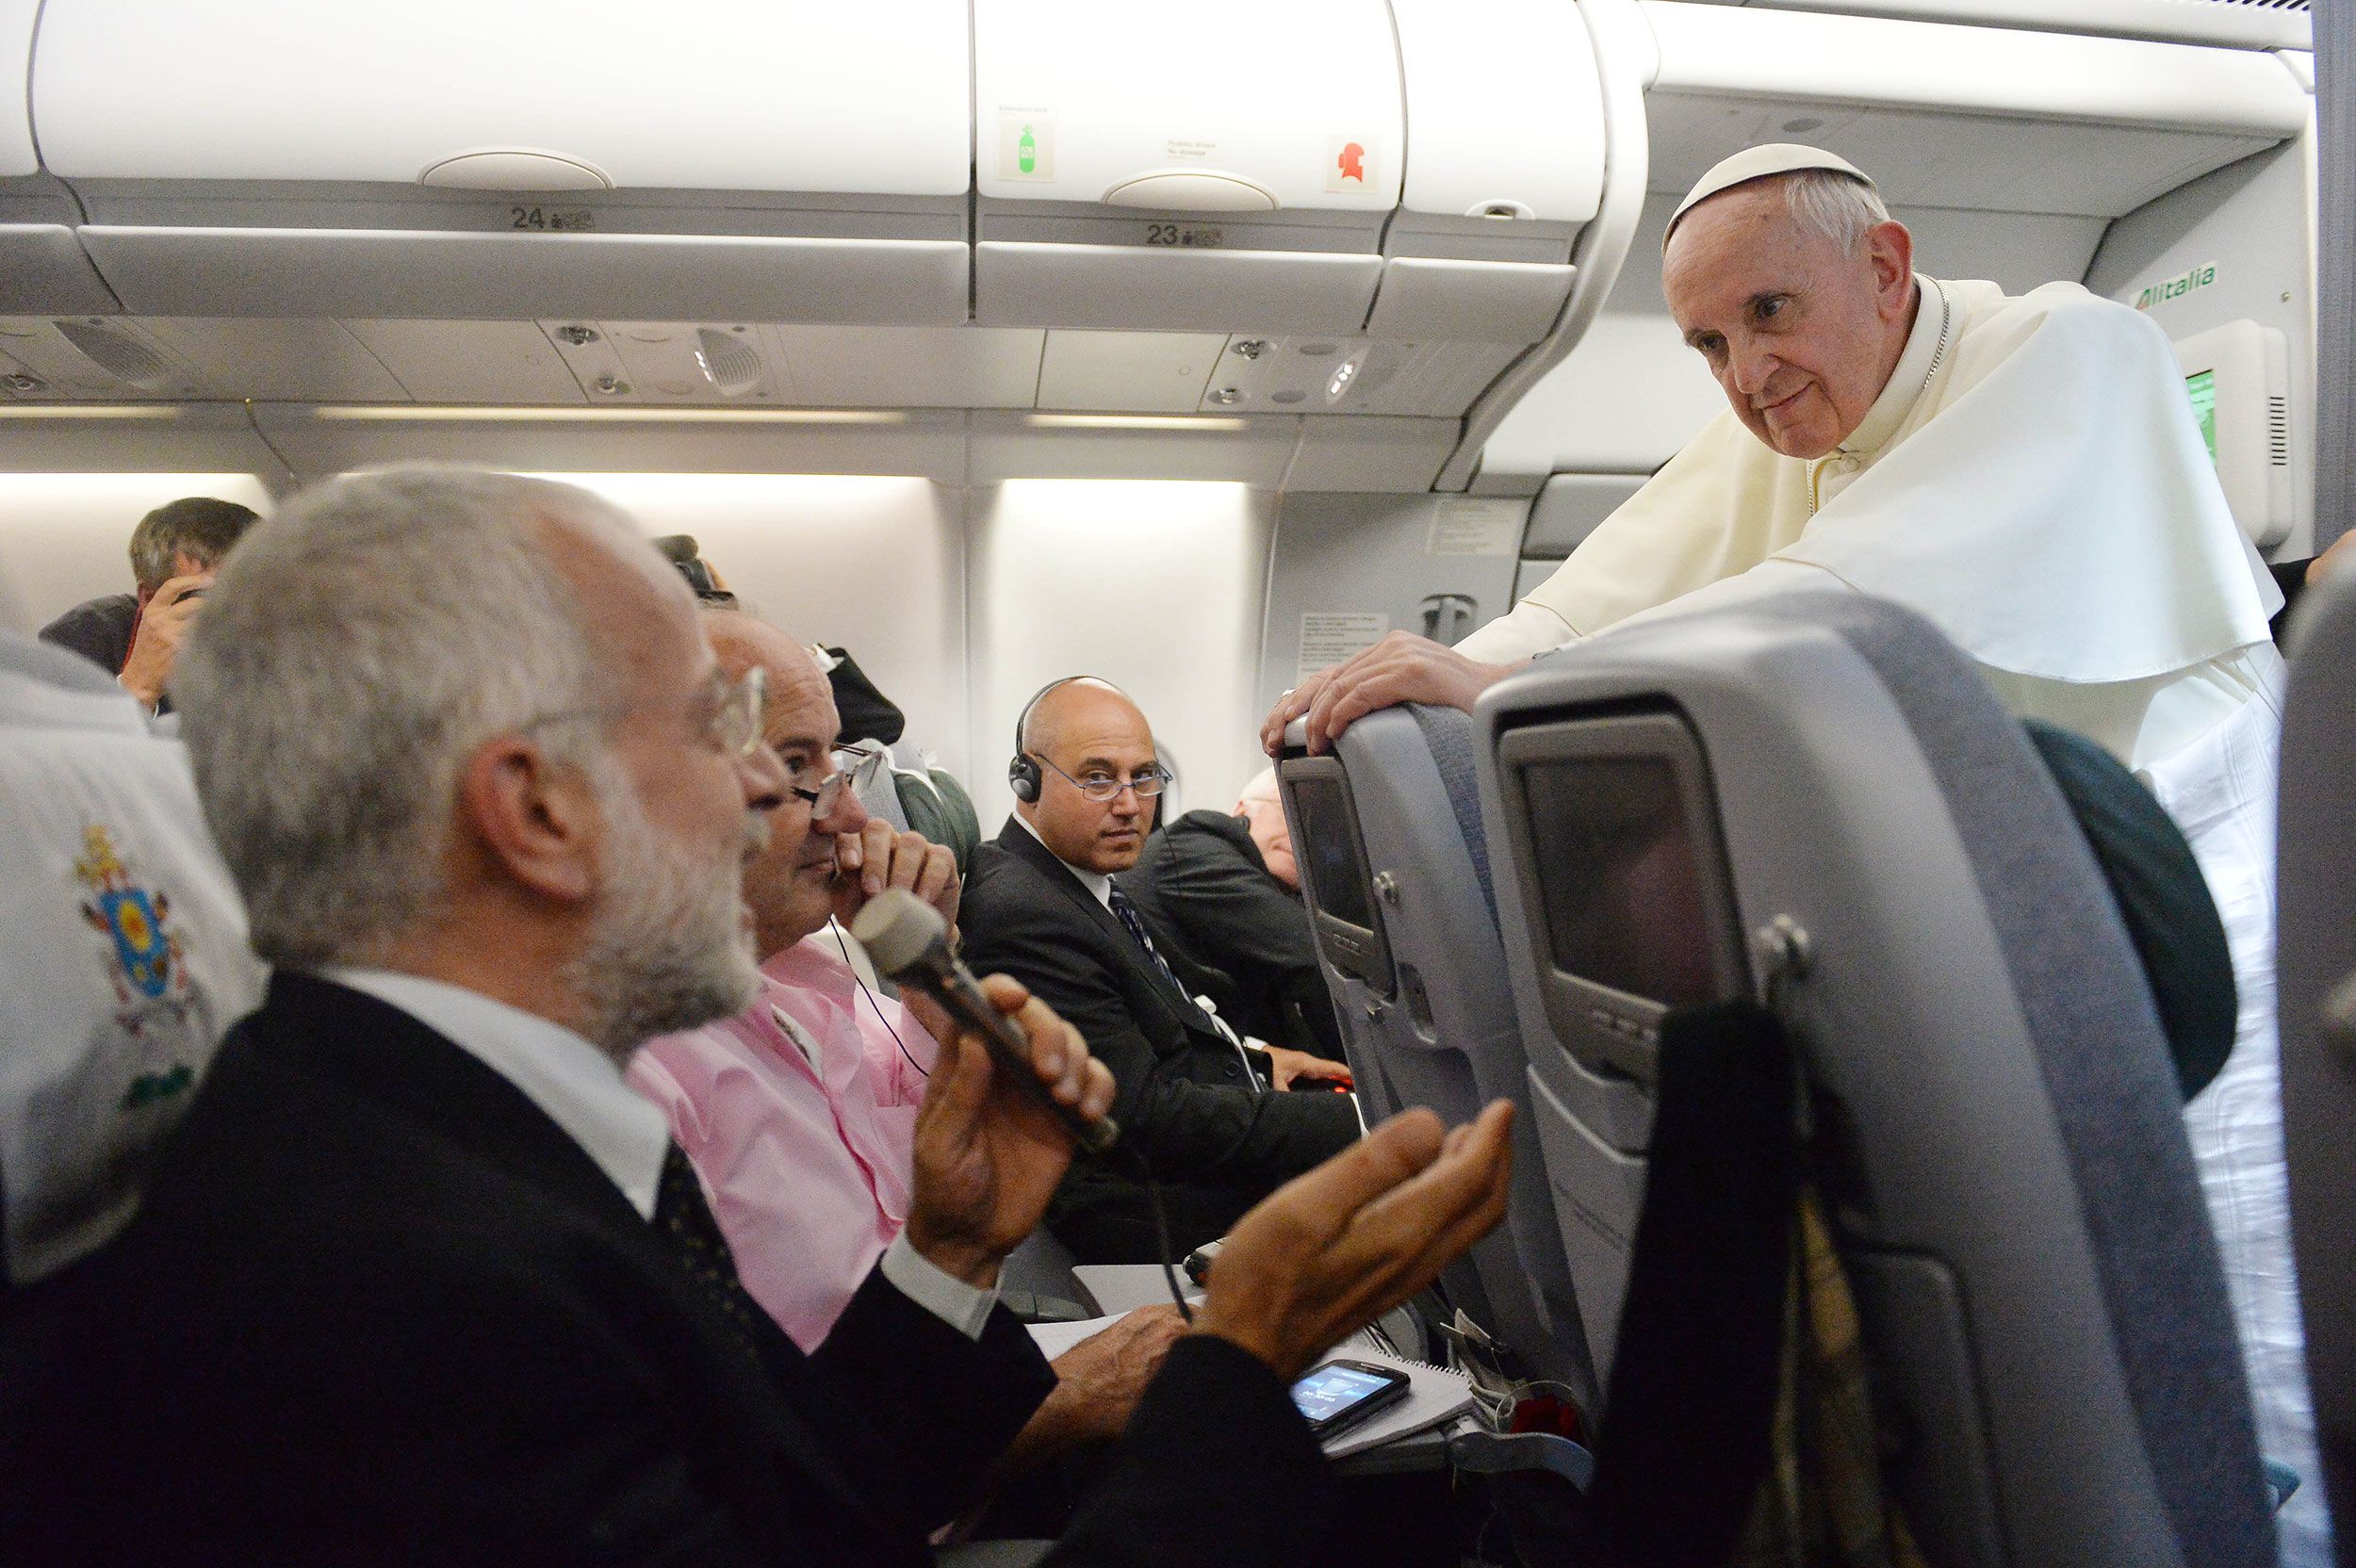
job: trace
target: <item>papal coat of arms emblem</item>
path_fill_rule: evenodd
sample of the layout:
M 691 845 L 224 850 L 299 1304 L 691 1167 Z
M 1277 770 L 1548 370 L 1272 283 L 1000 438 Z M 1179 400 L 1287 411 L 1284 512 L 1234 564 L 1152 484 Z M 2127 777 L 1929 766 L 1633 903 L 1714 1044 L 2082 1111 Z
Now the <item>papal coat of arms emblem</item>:
M 185 1015 L 191 988 L 166 893 L 137 886 L 104 825 L 92 825 L 85 828 L 83 856 L 74 862 L 75 876 L 92 895 L 80 906 L 85 921 L 106 940 L 103 961 L 120 1004 L 116 1021 L 136 1039 L 149 1040 L 149 1024 L 160 1015 L 177 1020 Z M 132 1079 L 123 1102 L 126 1109 L 184 1092 L 194 1081 L 194 1069 L 185 1062 L 168 1062 Z

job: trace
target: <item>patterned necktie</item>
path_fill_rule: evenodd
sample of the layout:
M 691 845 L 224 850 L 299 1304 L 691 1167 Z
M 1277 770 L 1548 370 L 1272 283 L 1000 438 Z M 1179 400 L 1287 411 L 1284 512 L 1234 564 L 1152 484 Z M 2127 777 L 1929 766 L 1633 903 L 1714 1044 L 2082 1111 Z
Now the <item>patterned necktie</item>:
M 727 1242 L 705 1198 L 693 1166 L 675 1141 L 667 1147 L 662 1170 L 653 1221 L 680 1265 L 717 1308 L 743 1348 L 758 1364 L 761 1360 L 754 1324 L 760 1308 L 744 1289 Z
M 1212 1009 L 1195 999 L 1154 946 L 1132 902 L 1116 883 L 1109 886 L 1107 903 L 1112 912 L 1182 999 L 1186 1009 L 1230 1046 L 1235 1052 L 1245 1083 L 1256 1089 L 1260 1085 L 1250 1056 L 1235 1030 Z
M 1115 883 L 1109 888 L 1108 904 L 1111 910 L 1131 938 L 1141 947 L 1159 972 L 1191 1006 L 1192 1000 L 1185 986 L 1155 948 L 1134 905 Z

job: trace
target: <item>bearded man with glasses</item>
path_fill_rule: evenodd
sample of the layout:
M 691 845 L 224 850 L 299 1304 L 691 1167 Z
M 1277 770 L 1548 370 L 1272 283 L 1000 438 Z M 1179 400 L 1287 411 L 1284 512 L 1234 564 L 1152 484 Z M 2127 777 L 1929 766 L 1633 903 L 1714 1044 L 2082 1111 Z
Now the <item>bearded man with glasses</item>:
M 1361 1128 L 1349 1096 L 1270 1093 L 1236 1039 L 1154 946 L 1150 931 L 1112 877 L 1137 863 L 1170 773 L 1160 763 L 1146 717 L 1125 694 L 1103 680 L 1073 677 L 1042 690 L 1020 717 L 1008 776 L 1018 805 L 997 840 L 977 849 L 963 907 L 969 956 L 978 967 L 1013 975 L 1077 1028 L 1116 1079 L 1115 1114 L 1131 1154 L 1075 1159 L 1048 1211 L 1049 1227 L 1083 1263 L 1155 1262 L 1161 1244 L 1134 1158 L 1139 1155 L 1163 1187 L 1172 1247 L 1181 1251 L 1223 1234 L 1258 1199 L 1352 1141 Z

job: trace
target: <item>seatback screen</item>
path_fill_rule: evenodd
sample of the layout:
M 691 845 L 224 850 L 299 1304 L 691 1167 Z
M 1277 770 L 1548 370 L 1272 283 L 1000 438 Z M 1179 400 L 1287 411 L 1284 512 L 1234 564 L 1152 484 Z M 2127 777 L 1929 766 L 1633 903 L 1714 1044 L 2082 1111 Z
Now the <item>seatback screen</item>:
M 1300 778 L 1289 782 L 1291 803 L 1298 815 L 1294 842 L 1296 856 L 1304 860 L 1318 909 L 1347 925 L 1369 931 L 1376 927 L 1355 844 L 1355 834 L 1340 784 L 1328 778 Z
M 1719 997 L 1711 962 L 1711 925 L 1705 908 L 1700 842 L 1673 764 L 1661 756 L 1563 760 L 1533 763 L 1524 770 L 1532 842 L 1555 966 L 1565 973 L 1669 1007 L 1707 1003 Z

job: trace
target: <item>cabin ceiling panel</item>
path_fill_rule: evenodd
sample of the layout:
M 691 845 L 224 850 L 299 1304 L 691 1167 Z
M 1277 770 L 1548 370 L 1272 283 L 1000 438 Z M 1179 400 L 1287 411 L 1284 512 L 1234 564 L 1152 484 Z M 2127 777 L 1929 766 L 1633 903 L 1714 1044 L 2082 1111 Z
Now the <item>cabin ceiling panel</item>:
M 1047 427 L 1021 415 L 978 412 L 971 416 L 970 467 L 972 483 L 984 484 L 1017 479 L 1228 480 L 1271 490 L 1282 485 L 1296 443 L 1298 420 L 1270 418 L 1205 421 L 1203 428 L 1175 431 Z
M 1682 193 L 1717 161 L 1745 146 L 1778 140 L 1802 140 L 1846 156 L 1869 172 L 1892 204 L 2116 218 L 2191 178 L 2273 144 L 2266 138 L 2227 133 L 2024 120 L 1958 112 L 1864 107 L 1810 100 L 1655 91 L 1646 98 L 1652 138 L 1649 186 L 1655 191 Z
M 302 479 L 308 482 L 357 467 L 417 461 L 471 463 L 517 471 L 849 474 L 901 475 L 962 484 L 966 465 L 961 415 L 898 415 L 875 425 L 804 425 L 788 422 L 680 423 L 651 410 L 646 418 L 408 417 L 408 411 L 262 404 L 255 409 L 255 422 Z
M 1287 492 L 1414 493 L 1427 491 L 1452 452 L 1463 429 L 1459 420 L 1364 416 L 1351 418 L 1304 417 L 1298 445 L 1283 484 Z
M 1203 396 L 1201 410 L 1206 414 L 1251 413 L 1456 418 L 1522 350 L 1515 346 L 1486 343 L 1383 341 L 1361 337 L 1266 335 L 1229 337 Z
M 1192 413 L 1201 404 L 1208 381 L 1228 341 L 1225 335 L 1214 333 L 1125 333 L 1055 330 L 1047 333 L 1038 388 L 1038 406 L 1042 409 L 1153 413 Z
M 1698 356 L 1683 344 L 1675 323 L 1666 315 L 1606 314 L 1598 318 L 1574 352 L 1532 387 L 1488 440 L 1472 489 L 1484 494 L 1534 494 L 1547 476 L 1560 471 L 1648 472 L 1671 456 L 1727 404 Z
M 589 400 L 548 337 L 532 322 L 352 319 L 342 323 L 394 376 L 410 396 L 421 401 L 509 404 L 580 404 Z
M 1046 336 L 1042 330 L 985 328 L 773 326 L 765 329 L 786 380 L 785 399 L 800 406 L 1029 408 L 1038 398 Z
M 315 319 L 153 318 L 135 323 L 197 368 L 219 396 L 239 399 L 331 401 L 406 400 L 407 394 L 401 382 L 356 336 L 336 321 Z

